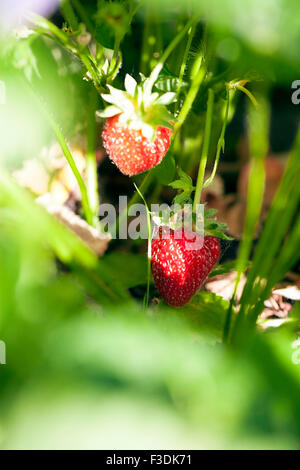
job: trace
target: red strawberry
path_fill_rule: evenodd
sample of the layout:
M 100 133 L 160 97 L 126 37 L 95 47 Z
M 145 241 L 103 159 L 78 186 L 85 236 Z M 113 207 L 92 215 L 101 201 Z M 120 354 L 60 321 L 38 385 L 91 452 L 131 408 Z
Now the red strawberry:
M 118 167 L 122 173 L 131 176 L 150 169 L 160 163 L 169 148 L 172 124 L 175 118 L 168 112 L 165 106 L 173 101 L 176 93 L 170 92 L 160 95 L 156 92 L 152 94 L 152 82 L 148 79 L 144 79 L 141 85 L 137 85 L 136 81 L 127 74 L 125 80 L 125 92 L 108 86 L 110 94 L 103 94 L 101 98 L 112 104 L 103 111 L 96 113 L 101 117 L 107 118 L 102 135 L 104 146 L 110 158 Z
M 123 174 L 131 176 L 150 169 L 160 163 L 169 148 L 170 138 L 172 132 L 169 128 L 158 126 L 155 133 L 155 138 L 153 142 L 148 138 L 144 136 L 141 129 L 131 128 L 128 124 L 120 122 L 120 114 L 107 119 L 102 135 L 103 143 L 106 150 L 109 156 Z
M 220 246 L 218 241 L 215 237 L 209 236 L 202 237 L 197 233 L 185 228 L 183 234 L 183 229 L 172 230 L 167 227 L 160 227 L 158 237 L 152 241 L 152 256 L 151 261 L 152 273 L 154 280 L 159 292 L 168 304 L 174 306 L 184 306 L 193 296 L 197 292 L 220 257 Z M 197 247 L 193 248 L 191 243 L 197 243 Z

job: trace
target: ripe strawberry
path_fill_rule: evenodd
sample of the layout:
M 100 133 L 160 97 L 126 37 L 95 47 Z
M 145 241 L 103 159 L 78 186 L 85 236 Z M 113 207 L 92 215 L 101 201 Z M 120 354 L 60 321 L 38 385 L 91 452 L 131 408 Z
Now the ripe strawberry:
M 153 278 L 159 292 L 168 304 L 174 306 L 184 306 L 193 296 L 197 292 L 220 257 L 220 246 L 218 241 L 215 237 L 209 236 L 202 237 L 197 233 L 187 229 L 176 229 L 174 230 L 167 228 L 169 232 L 165 232 L 166 227 L 160 227 L 158 237 L 152 241 L 152 252 L 151 265 Z M 188 249 L 190 243 L 197 243 L 197 249 Z
M 158 126 L 155 133 L 155 139 L 152 143 L 151 140 L 143 135 L 142 129 L 131 128 L 128 124 L 123 124 L 120 120 L 120 114 L 107 119 L 102 135 L 103 143 L 106 150 L 109 156 L 123 174 L 131 176 L 150 169 L 160 163 L 168 149 L 170 141 L 170 136 L 172 132 L 169 128 Z
M 112 104 L 103 111 L 97 112 L 97 115 L 103 118 L 107 118 L 102 135 L 104 146 L 110 158 L 118 167 L 122 173 L 131 176 L 150 169 L 160 163 L 169 148 L 173 117 L 167 110 L 165 106 L 173 101 L 176 93 L 169 92 L 162 95 L 158 93 L 152 93 L 152 86 L 149 79 L 144 79 L 140 86 L 132 77 L 127 74 L 125 80 L 125 92 L 108 86 L 110 94 L 103 94 L 101 98 Z

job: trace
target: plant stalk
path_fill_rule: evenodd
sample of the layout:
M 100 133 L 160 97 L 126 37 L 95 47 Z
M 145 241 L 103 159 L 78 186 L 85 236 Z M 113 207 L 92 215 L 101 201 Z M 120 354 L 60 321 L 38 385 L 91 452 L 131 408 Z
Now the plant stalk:
M 197 179 L 195 195 L 194 197 L 193 210 L 195 212 L 198 204 L 200 204 L 204 178 L 209 149 L 211 132 L 213 114 L 214 100 L 214 91 L 209 88 L 208 93 L 207 109 L 204 135 L 203 144 L 200 161 Z
M 108 77 L 110 80 L 107 81 L 111 81 L 114 79 L 116 70 L 119 51 L 121 41 L 119 36 L 116 36 L 115 38 L 113 56 L 110 64 L 110 68 L 108 76 Z
M 195 20 L 191 19 L 186 25 L 175 37 L 168 46 L 164 52 L 161 58 L 155 67 L 150 74 L 148 86 L 151 91 L 153 87 L 153 86 L 157 79 L 162 69 L 165 62 L 169 56 L 173 51 L 177 45 L 181 40 L 193 24 Z
M 149 209 L 149 208 L 143 195 L 135 183 L 134 184 L 134 185 L 139 196 L 143 201 L 146 209 L 147 217 L 147 222 L 148 242 L 148 246 L 147 267 L 147 285 L 146 294 L 144 298 L 143 306 L 145 310 L 148 308 L 149 304 L 150 283 L 151 271 L 151 243 L 152 239 L 151 224 L 151 215 Z
M 236 271 L 237 273 L 234 290 L 228 312 L 228 324 L 224 333 L 224 341 L 229 341 L 228 335 L 230 331 L 230 325 L 233 311 L 233 307 L 236 297 L 237 290 L 242 274 L 244 271 L 250 255 L 256 228 L 261 213 L 265 184 L 265 165 L 264 160 L 268 151 L 269 141 L 269 119 L 270 111 L 268 102 L 266 97 L 263 93 L 260 98 L 260 106 L 256 108 L 249 106 L 248 115 L 251 160 L 248 188 L 247 206 L 242 238 L 236 265 Z M 245 298 L 244 294 L 247 288 L 248 280 L 242 295 L 241 306 L 234 327 L 232 337 L 230 341 L 240 340 L 241 334 L 247 332 L 243 327 L 245 316 L 249 306 L 249 299 Z M 251 283 L 251 290 L 255 287 Z
M 178 131 L 184 123 L 191 109 L 200 87 L 205 76 L 205 70 L 203 66 L 203 62 L 204 52 L 206 41 L 206 29 L 205 27 L 203 43 L 199 52 L 196 58 L 192 68 L 191 79 L 191 85 L 184 102 L 182 107 L 178 116 L 178 120 L 174 127 L 174 131 L 172 135 L 172 139 L 174 139 Z
M 46 114 L 48 120 L 51 125 L 54 132 L 63 152 L 74 175 L 78 184 L 80 190 L 82 201 L 82 205 L 84 214 L 87 221 L 90 225 L 93 225 L 93 213 L 90 206 L 86 187 L 83 179 L 76 165 L 68 146 L 66 141 L 57 123 L 50 114 Z
M 230 91 L 228 85 L 227 87 L 226 106 L 225 110 L 225 114 L 224 118 L 220 137 L 217 144 L 217 149 L 215 161 L 214 166 L 212 172 L 210 176 L 205 182 L 203 188 L 206 188 L 213 180 L 215 176 L 219 161 L 221 151 L 222 149 L 224 153 L 225 139 L 225 134 L 228 118 L 229 109 L 230 101 Z
M 188 54 L 190 50 L 191 45 L 196 29 L 197 21 L 195 20 L 193 24 L 192 24 L 188 33 L 188 38 L 181 65 L 180 70 L 177 89 L 176 94 L 177 101 L 176 102 L 176 112 L 179 104 L 178 99 L 179 98 L 183 80 L 187 62 Z
M 100 229 L 100 225 L 98 216 L 99 214 L 99 200 L 98 183 L 97 172 L 96 149 L 96 128 L 95 113 L 97 101 L 96 93 L 94 88 L 90 91 L 87 124 L 87 138 L 86 161 L 86 171 L 85 175 L 88 199 L 91 210 L 92 211 L 93 219 L 92 223 L 95 228 Z
M 119 227 L 123 224 L 127 216 L 129 208 L 139 200 L 140 196 L 138 192 L 135 192 L 134 194 L 127 205 L 126 209 L 121 213 L 116 221 L 115 225 L 112 228 L 112 233 L 117 232 Z M 153 177 L 151 172 L 148 172 L 144 178 L 140 186 L 140 190 L 138 191 L 145 193 L 151 183 Z
M 77 167 L 63 134 L 58 124 L 53 116 L 46 106 L 36 94 L 32 88 L 29 83 L 25 82 L 27 88 L 39 106 L 42 112 L 48 121 L 52 128 L 54 132 L 58 142 L 78 184 L 80 191 L 81 195 L 83 212 L 87 222 L 92 225 L 93 216 L 92 211 L 90 207 L 89 202 L 87 191 L 84 181 Z

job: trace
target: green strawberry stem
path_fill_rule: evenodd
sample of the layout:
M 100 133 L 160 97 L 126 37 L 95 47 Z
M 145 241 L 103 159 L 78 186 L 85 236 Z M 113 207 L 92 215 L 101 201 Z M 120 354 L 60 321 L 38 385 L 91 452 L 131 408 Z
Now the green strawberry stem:
M 176 123 L 174 127 L 174 131 L 172 136 L 173 141 L 178 131 L 184 123 L 191 109 L 200 87 L 205 76 L 205 69 L 203 65 L 204 50 L 206 41 L 206 28 L 205 30 L 203 43 L 198 53 L 193 65 L 191 76 L 191 85 L 188 92 L 179 114 Z
M 193 24 L 191 26 L 188 33 L 188 38 L 181 65 L 179 74 L 178 85 L 176 92 L 176 96 L 177 100 L 175 104 L 175 111 L 177 111 L 179 103 L 178 99 L 179 97 L 182 85 L 184 73 L 186 69 L 186 65 L 189 51 L 190 51 L 191 44 L 196 30 L 197 21 L 195 20 Z
M 91 59 L 88 54 L 83 51 L 78 50 L 77 52 L 79 57 L 87 69 L 91 76 L 95 87 L 99 93 L 102 91 L 100 85 L 100 77 L 98 76 L 98 72 L 97 68 Z M 61 0 L 61 4 L 60 8 L 62 13 L 64 17 L 67 22 L 71 27 L 74 32 L 78 29 L 78 21 L 75 13 L 72 6 L 71 2 L 68 0 Z
M 193 211 L 196 212 L 197 205 L 200 204 L 204 178 L 209 149 L 211 132 L 213 114 L 214 100 L 214 91 L 211 89 L 208 90 L 208 95 L 207 110 L 205 126 L 203 143 L 200 161 L 197 180 L 193 206 Z
M 115 76 L 116 69 L 118 68 L 118 64 L 117 63 L 121 39 L 119 35 L 116 35 L 115 39 L 114 46 L 113 56 L 111 61 L 109 70 L 107 83 L 111 83 L 114 80 Z
M 146 294 L 144 298 L 143 306 L 145 310 L 148 308 L 149 304 L 150 281 L 151 273 L 151 244 L 152 240 L 151 223 L 151 215 L 147 204 L 145 199 L 143 195 L 135 183 L 134 184 L 134 185 L 138 194 L 143 201 L 146 209 L 147 215 L 147 220 L 148 242 L 148 246 L 147 267 L 147 285 Z
M 99 212 L 99 202 L 98 183 L 97 172 L 96 149 L 96 126 L 95 115 L 97 100 L 97 95 L 93 86 L 90 92 L 87 121 L 87 138 L 86 161 L 86 169 L 85 176 L 87 191 L 89 206 L 91 209 L 93 218 L 92 225 L 96 228 L 100 230 L 100 224 L 98 216 Z
M 215 161 L 214 166 L 212 172 L 210 176 L 205 182 L 202 188 L 206 188 L 213 180 L 215 176 L 219 161 L 221 151 L 222 149 L 224 153 L 225 138 L 225 134 L 228 118 L 229 109 L 230 101 L 230 91 L 228 86 L 226 86 L 226 95 L 225 114 L 224 118 L 221 132 L 220 137 L 217 144 L 217 149 Z
M 55 37 L 52 39 L 58 39 L 64 46 L 67 50 L 71 51 L 71 46 L 74 49 L 75 44 L 73 43 L 64 31 L 59 28 L 51 22 L 45 18 L 35 13 L 29 12 L 25 17 L 35 26 L 38 33 L 45 32 L 50 33 Z
M 58 124 L 53 116 L 50 112 L 47 107 L 36 94 L 29 83 L 26 81 L 24 81 L 27 88 L 39 106 L 42 112 L 48 121 L 52 128 L 64 155 L 65 156 L 72 171 L 79 187 L 81 195 L 83 212 L 88 223 L 92 225 L 93 218 L 93 214 L 89 204 L 89 201 L 86 187 L 83 179 L 78 169 L 70 151 L 68 145 Z
M 85 184 L 81 175 L 76 165 L 66 141 L 61 130 L 59 126 L 52 116 L 45 109 L 45 114 L 54 132 L 63 152 L 64 156 L 65 156 L 77 182 L 80 190 L 82 202 L 83 211 L 86 219 L 89 224 L 92 225 L 93 219 L 93 214 L 89 204 L 89 201 Z
M 83 53 L 79 53 L 79 56 L 81 60 L 90 74 L 91 76 L 95 87 L 99 93 L 100 95 L 104 90 L 105 89 L 100 86 L 100 79 L 92 63 L 88 56 L 87 56 Z
M 105 90 L 100 87 L 101 78 L 100 74 L 97 68 L 91 59 L 87 47 L 85 51 L 81 50 L 74 41 L 72 41 L 65 32 L 60 29 L 55 25 L 46 19 L 34 13 L 28 13 L 27 17 L 32 24 L 36 26 L 38 32 L 45 35 L 49 36 L 49 32 L 53 35 L 52 39 L 62 45 L 72 54 L 77 56 L 82 62 L 85 66 L 87 70 L 92 78 L 95 87 L 100 94 Z
M 162 69 L 165 62 L 169 56 L 190 28 L 194 23 L 196 19 L 191 19 L 186 25 L 175 37 L 168 46 L 164 52 L 160 60 L 154 68 L 150 74 L 148 86 L 150 91 L 152 90 L 153 86 L 157 79 Z
M 145 193 L 147 190 L 152 181 L 153 177 L 153 173 L 151 172 L 147 172 L 147 173 L 144 177 L 142 183 L 141 183 L 139 191 L 134 193 L 134 194 L 128 203 L 126 209 L 121 213 L 116 221 L 115 225 L 112 228 L 112 232 L 113 234 L 116 230 L 117 232 L 119 228 L 123 224 L 127 216 L 129 208 L 139 200 L 140 196 L 139 192 L 141 192 Z
M 249 98 L 254 106 L 256 107 L 258 106 L 258 102 L 257 101 L 253 95 L 248 89 L 241 85 L 236 85 L 236 88 L 246 94 Z
M 86 187 L 82 177 L 78 170 L 74 160 L 68 146 L 66 141 L 59 126 L 54 119 L 49 113 L 45 111 L 48 120 L 54 132 L 63 152 L 64 156 L 65 156 L 77 182 L 80 190 L 82 202 L 83 211 L 86 219 L 89 224 L 92 225 L 93 217 L 92 211 L 90 207 Z
M 246 263 L 250 256 L 256 229 L 262 209 L 266 175 L 265 166 L 265 159 L 268 151 L 269 139 L 270 107 L 266 95 L 262 94 L 260 97 L 260 107 L 249 106 L 248 111 L 248 128 L 251 160 L 251 164 L 249 176 L 247 201 L 249 201 L 246 212 L 242 238 L 240 244 L 238 257 L 235 268 L 237 273 L 232 299 L 233 299 L 228 310 L 228 327 L 224 334 L 224 341 L 228 340 L 231 320 L 233 313 L 233 305 L 235 301 L 238 287 L 242 274 L 245 270 Z M 238 338 L 243 324 L 247 315 L 247 302 L 241 302 L 241 307 L 234 326 L 233 337 Z M 269 254 L 267 247 L 261 256 L 261 259 L 265 266 Z M 244 290 L 243 295 L 248 294 L 250 290 L 248 280 Z M 253 276 L 251 286 L 251 292 L 255 285 L 255 279 Z M 264 268 L 259 272 L 264 273 Z M 260 298 L 259 293 L 256 298 Z M 252 275 L 250 270 L 249 276 Z

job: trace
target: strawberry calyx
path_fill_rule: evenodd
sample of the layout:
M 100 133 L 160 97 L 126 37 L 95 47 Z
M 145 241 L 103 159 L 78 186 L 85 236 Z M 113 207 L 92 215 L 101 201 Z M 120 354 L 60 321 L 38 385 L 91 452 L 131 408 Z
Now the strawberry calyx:
M 158 126 L 173 129 L 173 124 L 176 120 L 172 114 L 167 110 L 166 106 L 172 103 L 175 99 L 177 93 L 169 92 L 160 95 L 158 92 L 152 92 L 152 86 L 149 79 L 142 76 L 142 80 L 139 85 L 134 78 L 128 74 L 126 74 L 124 85 L 126 90 L 117 89 L 109 85 L 107 87 L 110 93 L 100 95 L 105 101 L 111 104 L 103 110 L 95 112 L 97 116 L 103 118 L 109 118 L 120 114 L 119 121 L 121 125 L 126 125 L 133 129 L 137 129 L 141 130 L 144 136 L 153 142 L 155 137 L 155 133 Z
M 191 205 L 186 205 L 182 208 L 181 208 L 175 212 L 171 212 L 168 210 L 158 213 L 151 213 L 152 219 L 156 226 L 160 227 L 163 226 L 168 227 L 172 230 L 183 229 L 189 230 L 198 233 L 202 236 L 212 236 L 227 240 L 232 240 L 234 239 L 225 233 L 228 229 L 226 224 L 218 221 L 216 217 L 217 209 L 206 209 L 204 206 L 204 210 L 197 214 L 192 212 Z
M 176 214 L 175 212 L 169 221 L 164 213 L 164 221 L 160 222 L 168 225 L 172 228 L 179 228 L 184 226 L 186 222 L 186 228 L 190 228 L 195 232 L 201 233 L 203 236 L 208 235 L 229 240 L 233 239 L 225 233 L 228 229 L 226 224 L 218 221 L 216 217 L 217 211 L 216 209 L 207 209 L 205 204 L 200 204 L 199 214 L 192 211 L 192 194 L 196 189 L 190 176 L 184 172 L 181 168 L 177 168 L 178 178 L 168 185 L 179 192 L 177 194 L 173 200 L 173 204 L 177 206 Z
M 229 236 L 225 233 L 228 229 L 227 224 L 225 223 L 219 222 L 216 217 L 217 211 L 218 213 L 217 209 L 211 209 L 204 209 L 204 234 L 227 240 L 229 241 L 234 239 L 235 238 Z

